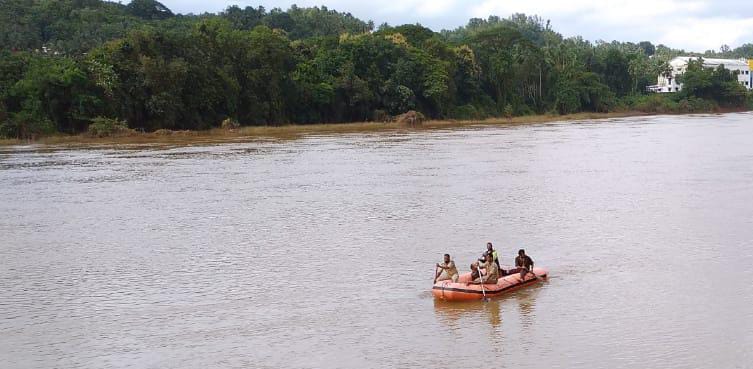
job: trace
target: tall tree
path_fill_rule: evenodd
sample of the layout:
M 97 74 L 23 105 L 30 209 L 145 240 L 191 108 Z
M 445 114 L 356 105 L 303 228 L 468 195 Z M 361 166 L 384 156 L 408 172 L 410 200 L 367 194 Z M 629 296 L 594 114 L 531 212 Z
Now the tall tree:
M 133 15 L 140 18 L 152 20 L 162 20 L 175 16 L 170 9 L 161 3 L 155 0 L 132 0 L 127 7 L 128 12 Z

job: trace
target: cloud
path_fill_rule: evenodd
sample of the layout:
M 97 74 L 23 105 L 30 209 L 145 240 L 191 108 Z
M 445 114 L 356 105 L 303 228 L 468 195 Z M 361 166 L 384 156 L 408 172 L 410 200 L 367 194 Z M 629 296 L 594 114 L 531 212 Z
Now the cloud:
M 554 28 L 567 37 L 579 35 L 591 40 L 641 41 L 645 40 L 694 51 L 717 49 L 724 43 L 734 47 L 747 42 L 753 42 L 753 1 L 727 0 L 613 0 L 609 1 L 577 0 L 521 0 L 376 0 L 357 2 L 345 0 L 316 0 L 282 1 L 258 0 L 161 0 L 174 11 L 200 13 L 206 11 L 216 12 L 234 4 L 244 7 L 261 5 L 269 9 L 276 7 L 287 9 L 294 3 L 300 6 L 325 6 L 343 12 L 348 12 L 364 20 L 372 20 L 377 24 L 387 22 L 391 24 L 420 23 L 435 30 L 452 29 L 465 24 L 472 17 L 486 18 L 490 15 L 506 17 L 514 13 L 524 13 L 550 19 Z
M 753 17 L 737 19 L 715 18 L 710 19 L 690 18 L 679 20 L 675 23 L 675 26 L 663 31 L 659 37 L 658 41 L 667 45 L 682 45 L 689 50 L 702 51 L 713 49 L 718 50 L 721 45 L 739 45 L 746 42 L 753 42 Z
M 598 2 L 579 0 L 566 2 L 551 0 L 530 0 L 521 3 L 515 2 L 486 0 L 474 7 L 472 11 L 473 16 L 482 17 L 492 14 L 506 14 L 517 12 L 540 15 L 545 18 L 552 19 L 554 28 L 569 36 L 582 35 L 586 38 L 594 40 L 642 41 L 646 40 L 674 47 L 697 51 L 704 51 L 708 49 L 718 49 L 722 44 L 737 45 L 746 42 L 753 42 L 753 16 L 746 18 L 740 15 L 746 13 L 738 11 L 732 12 L 725 16 L 709 16 L 719 13 L 718 8 L 736 9 L 736 4 L 741 8 L 753 8 L 748 2 L 734 1 L 724 1 L 692 0 L 688 1 L 670 0 L 616 0 L 608 2 Z
M 455 0 L 419 0 L 417 1 L 400 1 L 400 3 L 407 5 L 405 11 L 414 12 L 420 16 L 427 17 L 434 17 L 441 16 L 447 13 L 460 3 Z
M 505 16 L 514 13 L 524 13 L 534 15 L 539 15 L 544 17 L 551 16 L 564 17 L 569 16 L 587 11 L 591 11 L 598 6 L 592 1 L 584 0 L 561 1 L 553 0 L 547 0 L 509 1 L 500 1 L 488 0 L 471 7 L 471 14 L 475 17 L 485 18 L 490 15 L 496 15 Z

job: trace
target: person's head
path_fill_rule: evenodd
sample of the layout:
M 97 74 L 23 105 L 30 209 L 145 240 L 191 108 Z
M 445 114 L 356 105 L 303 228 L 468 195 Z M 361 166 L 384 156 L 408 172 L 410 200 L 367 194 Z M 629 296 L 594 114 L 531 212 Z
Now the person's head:
M 493 250 L 493 246 L 491 242 L 487 242 L 486 247 L 487 245 L 487 250 L 491 251 Z
M 449 263 L 451 259 L 449 254 L 444 254 L 444 261 L 445 263 Z
M 473 271 L 477 271 L 478 267 L 476 263 L 472 263 L 470 266 L 470 269 Z
M 523 249 L 519 249 L 518 251 L 518 255 L 521 256 L 525 256 L 525 250 Z

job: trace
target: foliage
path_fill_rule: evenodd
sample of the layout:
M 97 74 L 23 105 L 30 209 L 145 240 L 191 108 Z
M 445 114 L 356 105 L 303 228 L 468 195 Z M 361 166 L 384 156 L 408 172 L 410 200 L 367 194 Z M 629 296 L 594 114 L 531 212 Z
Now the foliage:
M 596 74 L 592 72 L 580 72 L 573 76 L 568 76 L 559 80 L 555 88 L 556 92 L 555 108 L 558 113 L 563 114 L 568 114 L 585 110 L 599 112 L 608 112 L 614 104 L 614 93 L 604 84 L 600 80 Z
M 422 113 L 412 110 L 394 117 L 397 123 L 413 127 L 420 126 L 422 125 L 426 118 Z
M 129 129 L 127 124 L 123 121 L 102 117 L 98 117 L 93 119 L 91 124 L 88 127 L 88 134 L 93 137 L 110 137 L 129 133 L 133 130 Z
M 160 20 L 169 18 L 173 16 L 172 11 L 158 1 L 152 0 L 132 0 L 127 6 L 126 8 L 129 13 L 139 18 Z
M 227 119 L 223 120 L 220 127 L 223 129 L 228 130 L 232 130 L 236 129 L 240 127 L 240 125 L 238 122 L 231 118 L 225 118 Z
M 3 130 L 6 136 L 26 136 L 40 134 L 49 131 L 48 127 L 52 126 L 52 131 L 72 133 L 85 130 L 89 117 L 99 111 L 101 104 L 86 74 L 75 60 L 66 57 L 21 53 L 0 55 L 0 98 L 7 111 L 7 120 Z
M 685 96 L 678 94 L 652 94 L 650 95 L 637 95 L 626 98 L 624 102 L 626 106 L 633 110 L 648 113 L 666 114 L 685 113 L 708 112 L 718 110 L 718 105 L 715 101 L 693 96 Z
M 51 134 L 55 132 L 55 128 L 50 120 L 46 116 L 41 113 L 41 102 L 37 100 L 31 99 L 24 102 L 23 107 L 20 111 L 11 114 L 2 122 L 0 122 L 0 136 L 22 139 L 34 139 L 38 137 Z
M 703 59 L 697 60 L 690 60 L 684 74 L 678 77 L 678 81 L 683 83 L 682 95 L 686 97 L 695 97 L 710 100 L 717 101 L 728 107 L 744 106 L 747 95 L 747 90 L 737 81 L 737 72 L 733 72 L 725 68 L 721 65 L 715 69 L 707 68 L 703 67 Z
M 512 118 L 514 112 L 511 104 L 507 104 L 504 109 L 504 116 L 509 119 Z
M 645 95 L 645 89 L 669 68 L 667 60 L 688 52 L 650 43 L 591 42 L 578 37 L 566 38 L 553 30 L 549 21 L 519 13 L 506 18 L 471 19 L 466 26 L 437 33 L 419 24 L 391 26 L 384 24 L 374 31 L 374 23 L 325 7 L 291 7 L 287 10 L 232 6 L 217 14 L 180 15 L 154 0 L 134 0 L 126 4 L 97 0 L 2 0 L 0 10 L 0 136 L 27 137 L 56 132 L 104 135 L 123 130 L 122 124 L 145 131 L 206 129 L 234 121 L 241 125 L 386 120 L 414 110 L 428 118 L 479 119 L 490 117 L 548 113 L 601 112 L 626 109 L 668 113 L 742 107 L 753 102 L 727 69 L 709 70 L 692 64 L 684 77 L 685 90 L 676 96 Z M 707 52 L 709 56 L 741 57 L 753 55 L 753 44 Z
M 287 11 L 276 8 L 268 12 L 264 7 L 247 7 L 242 9 L 237 6 L 231 6 L 220 14 L 223 18 L 229 20 L 234 28 L 244 30 L 250 30 L 260 25 L 264 25 L 274 29 L 279 29 L 284 31 L 290 39 L 295 40 L 313 37 L 328 36 L 338 36 L 344 33 L 363 33 L 373 30 L 374 26 L 372 22 L 365 22 L 356 18 L 349 13 L 341 13 L 323 6 L 321 7 L 301 8 L 294 5 Z

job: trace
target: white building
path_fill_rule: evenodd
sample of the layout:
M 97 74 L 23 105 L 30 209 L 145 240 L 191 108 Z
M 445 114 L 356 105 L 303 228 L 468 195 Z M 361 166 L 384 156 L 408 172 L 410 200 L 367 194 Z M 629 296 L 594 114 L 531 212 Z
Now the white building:
M 682 84 L 677 82 L 677 76 L 681 75 L 686 71 L 689 60 L 696 60 L 700 58 L 696 57 L 676 57 L 669 62 L 671 69 L 671 75 L 667 76 L 663 75 L 659 75 L 657 81 L 657 85 L 647 87 L 650 91 L 662 93 L 682 91 Z M 753 89 L 753 75 L 751 72 L 753 65 L 753 61 L 749 61 L 744 59 L 712 59 L 702 58 L 704 67 L 709 68 L 716 68 L 720 65 L 724 65 L 726 69 L 738 72 L 738 81 L 748 90 Z

